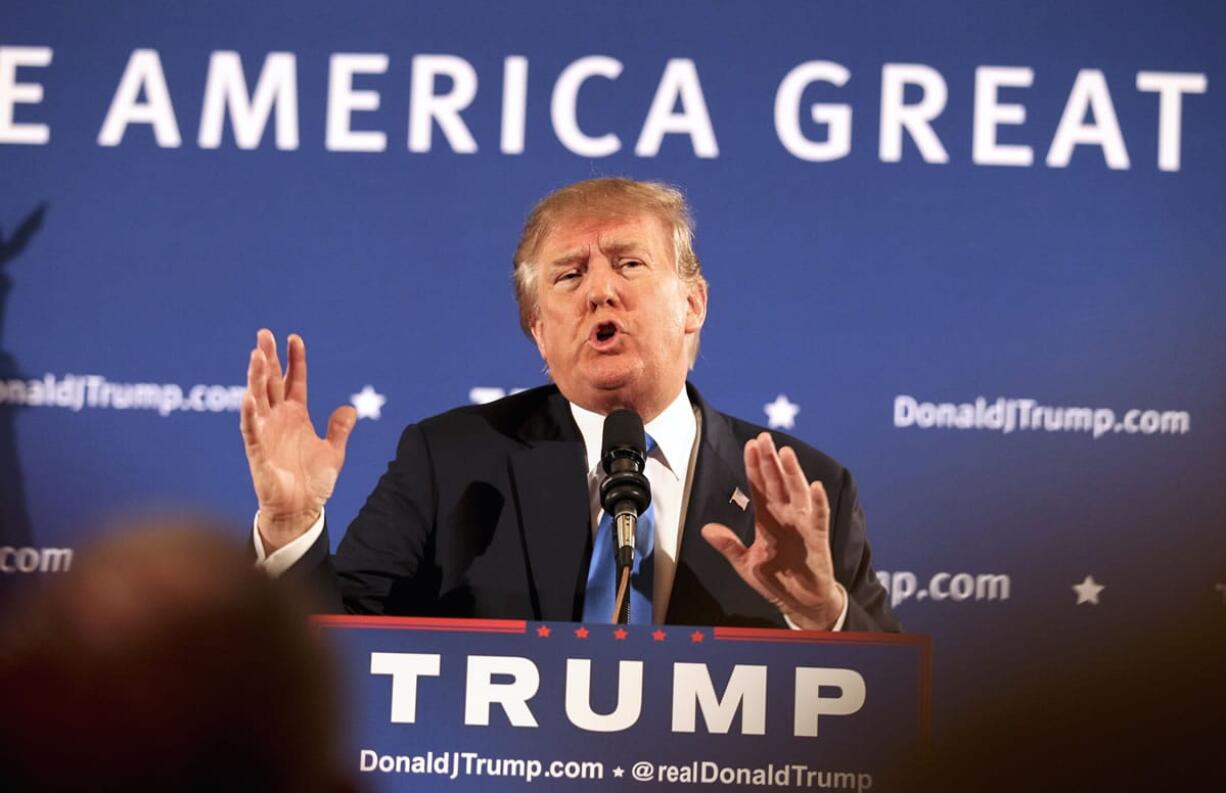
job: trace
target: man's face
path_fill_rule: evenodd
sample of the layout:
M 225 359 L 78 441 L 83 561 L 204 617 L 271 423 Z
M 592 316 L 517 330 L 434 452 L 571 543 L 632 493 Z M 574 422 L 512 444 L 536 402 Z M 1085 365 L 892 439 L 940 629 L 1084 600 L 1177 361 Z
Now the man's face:
M 689 345 L 694 342 L 705 318 L 706 294 L 702 287 L 685 284 L 676 273 L 672 241 L 663 222 L 649 213 L 612 216 L 579 215 L 563 219 L 542 241 L 534 257 L 537 268 L 537 313 L 530 330 L 563 396 L 589 410 L 604 413 L 618 407 L 631 407 L 648 422 L 675 398 L 684 383 L 689 362 Z

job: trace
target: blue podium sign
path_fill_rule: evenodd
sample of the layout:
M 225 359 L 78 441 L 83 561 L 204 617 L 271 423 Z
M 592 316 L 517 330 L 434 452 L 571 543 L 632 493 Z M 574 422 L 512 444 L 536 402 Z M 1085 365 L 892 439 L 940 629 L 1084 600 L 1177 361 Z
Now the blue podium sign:
M 756 788 L 869 790 L 875 777 L 927 741 L 931 647 L 928 636 L 801 632 L 735 628 L 588 625 L 500 620 L 319 616 L 314 621 L 339 659 L 353 721 L 349 736 L 350 768 L 372 790 L 513 790 L 535 788 L 573 789 L 576 784 L 607 789 L 660 789 L 674 785 L 713 784 L 738 790 Z

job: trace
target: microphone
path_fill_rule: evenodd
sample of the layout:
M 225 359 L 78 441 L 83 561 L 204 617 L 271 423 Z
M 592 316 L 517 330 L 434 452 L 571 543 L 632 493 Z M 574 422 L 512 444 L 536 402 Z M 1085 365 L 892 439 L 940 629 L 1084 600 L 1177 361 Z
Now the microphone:
M 613 621 L 624 624 L 629 621 L 629 578 L 633 562 L 637 519 L 649 506 L 651 499 L 649 482 L 643 472 L 646 460 L 644 427 L 641 419 L 634 411 L 622 408 L 611 412 L 605 419 L 602 441 L 602 463 L 606 476 L 599 489 L 602 507 L 613 519 L 618 586 Z

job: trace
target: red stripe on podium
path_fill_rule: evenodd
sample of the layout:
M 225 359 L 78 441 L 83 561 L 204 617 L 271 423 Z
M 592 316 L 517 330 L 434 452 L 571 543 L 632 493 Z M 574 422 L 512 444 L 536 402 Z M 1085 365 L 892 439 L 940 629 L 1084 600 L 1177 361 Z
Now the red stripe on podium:
M 311 615 L 311 623 L 318 627 L 383 629 L 388 630 L 416 630 L 454 632 L 522 634 L 527 632 L 527 620 L 477 619 L 342 615 Z

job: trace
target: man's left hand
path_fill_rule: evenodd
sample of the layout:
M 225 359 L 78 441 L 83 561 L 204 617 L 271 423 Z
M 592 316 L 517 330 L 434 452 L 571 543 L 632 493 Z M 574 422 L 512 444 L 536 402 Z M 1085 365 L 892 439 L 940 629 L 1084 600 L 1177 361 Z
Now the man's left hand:
M 789 446 L 778 451 L 770 434 L 765 432 L 745 444 L 744 459 L 754 510 L 756 535 L 753 543 L 747 548 L 730 528 L 719 523 L 709 523 L 702 528 L 703 538 L 725 557 L 745 582 L 773 605 L 798 628 L 810 630 L 831 630 L 843 610 L 845 593 L 835 582 L 829 536 L 830 509 L 825 489 L 820 481 L 808 482 L 795 453 Z

